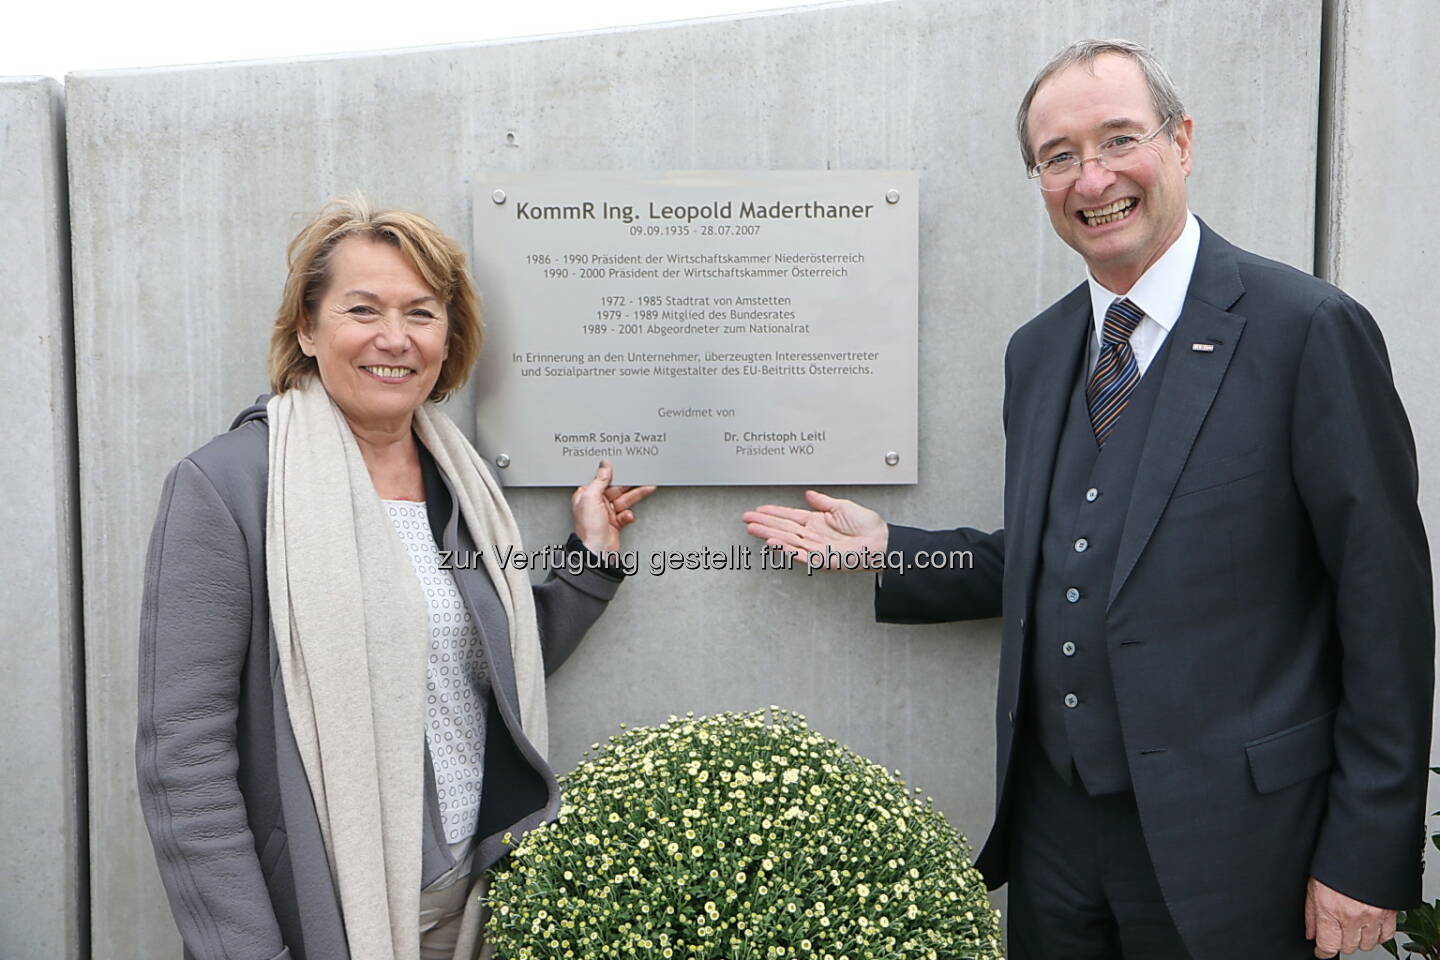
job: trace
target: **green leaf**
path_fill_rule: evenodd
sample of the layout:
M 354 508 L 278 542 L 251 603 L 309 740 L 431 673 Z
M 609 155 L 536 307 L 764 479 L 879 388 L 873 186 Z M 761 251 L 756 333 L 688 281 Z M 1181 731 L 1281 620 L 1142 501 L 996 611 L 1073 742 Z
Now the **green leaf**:
M 1397 917 L 1397 932 L 1405 933 L 1430 956 L 1435 956 L 1440 947 L 1440 928 L 1437 924 L 1436 908 L 1434 904 L 1424 904 L 1404 912 L 1402 916 Z
M 1413 922 L 1418 920 L 1430 933 L 1440 934 L 1440 926 L 1437 926 L 1437 921 L 1440 921 L 1440 915 L 1437 915 L 1437 905 L 1433 903 L 1423 903 L 1406 911 L 1407 919 Z

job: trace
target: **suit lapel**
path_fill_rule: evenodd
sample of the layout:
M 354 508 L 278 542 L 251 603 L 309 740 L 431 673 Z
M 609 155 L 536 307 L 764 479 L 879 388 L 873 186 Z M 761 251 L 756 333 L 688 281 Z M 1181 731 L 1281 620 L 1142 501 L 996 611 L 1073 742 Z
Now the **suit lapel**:
M 1034 577 L 1039 568 L 1040 542 L 1060 435 L 1083 356 L 1093 330 L 1092 311 L 1086 284 L 1068 296 L 1056 321 L 1054 330 L 1043 333 L 1040 356 L 1021 359 L 1029 366 L 1032 387 L 1025 394 L 1036 398 L 1025 422 L 1025 446 L 1022 463 L 1018 540 L 1019 557 L 1034 558 L 1026 586 L 1027 598 L 1032 591 Z
M 1202 224 L 1199 252 L 1182 313 L 1171 332 L 1164 370 L 1162 381 L 1137 468 L 1133 490 L 1119 547 L 1106 608 L 1113 604 L 1146 547 L 1166 507 L 1232 359 L 1246 322 L 1244 317 L 1227 311 L 1243 293 L 1233 247 Z M 1191 344 L 1209 345 L 1213 350 L 1196 351 Z

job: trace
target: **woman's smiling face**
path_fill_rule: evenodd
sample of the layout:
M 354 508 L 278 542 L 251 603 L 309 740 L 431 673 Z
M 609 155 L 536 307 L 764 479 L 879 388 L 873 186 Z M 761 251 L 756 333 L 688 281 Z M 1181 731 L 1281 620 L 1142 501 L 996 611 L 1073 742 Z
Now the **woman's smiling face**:
M 355 430 L 391 432 L 407 428 L 414 411 L 431 395 L 447 354 L 448 323 L 445 306 L 394 244 L 365 237 L 351 237 L 340 241 L 329 257 L 330 281 L 310 319 L 309 328 L 296 334 L 303 353 L 316 359 L 322 384 Z

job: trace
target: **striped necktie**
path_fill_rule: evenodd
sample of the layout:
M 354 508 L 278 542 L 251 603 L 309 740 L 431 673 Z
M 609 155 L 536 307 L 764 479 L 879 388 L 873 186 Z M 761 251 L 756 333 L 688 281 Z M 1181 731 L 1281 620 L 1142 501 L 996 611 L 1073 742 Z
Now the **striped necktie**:
M 1102 342 L 1097 363 L 1086 387 L 1087 404 L 1097 444 L 1103 447 L 1125 407 L 1141 375 L 1129 340 L 1145 313 L 1127 299 L 1118 299 L 1107 310 L 1103 323 Z

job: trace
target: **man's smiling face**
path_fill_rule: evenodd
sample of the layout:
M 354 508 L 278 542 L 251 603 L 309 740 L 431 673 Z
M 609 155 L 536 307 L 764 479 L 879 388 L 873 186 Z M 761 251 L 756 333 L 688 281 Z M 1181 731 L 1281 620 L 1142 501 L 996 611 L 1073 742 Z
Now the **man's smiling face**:
M 1094 160 L 1084 163 L 1076 182 L 1060 189 L 1041 191 L 1056 234 L 1084 258 L 1094 278 L 1113 292 L 1125 293 L 1177 238 L 1184 227 L 1187 205 L 1185 179 L 1191 168 L 1190 135 L 1193 121 L 1188 117 L 1172 119 L 1169 130 L 1136 148 L 1123 171 L 1107 170 Z M 1103 143 L 1122 135 L 1141 137 L 1162 125 L 1139 65 L 1129 57 L 1106 53 L 1090 63 L 1070 66 L 1046 80 L 1036 93 L 1028 111 L 1027 132 L 1037 160 L 1042 162 L 1062 154 L 1093 158 Z

